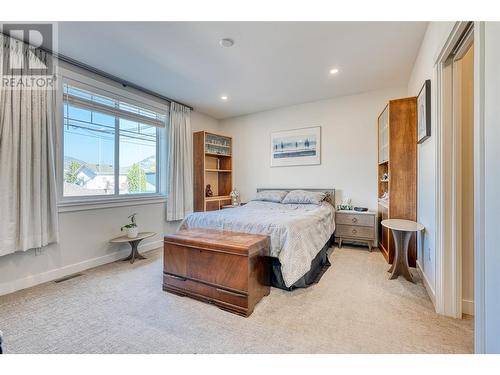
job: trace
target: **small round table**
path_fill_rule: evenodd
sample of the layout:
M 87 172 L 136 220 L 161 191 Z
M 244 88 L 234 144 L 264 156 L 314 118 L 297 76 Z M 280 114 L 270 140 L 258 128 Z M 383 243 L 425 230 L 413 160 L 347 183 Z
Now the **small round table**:
M 408 281 L 413 282 L 414 281 L 410 272 L 408 262 L 408 248 L 410 239 L 413 233 L 421 231 L 425 228 L 423 225 L 414 221 L 398 219 L 388 219 L 381 222 L 383 226 L 391 230 L 395 241 L 395 256 L 392 265 L 388 271 L 391 273 L 390 279 L 395 279 L 400 275 L 404 276 Z
M 136 238 L 130 238 L 126 236 L 120 236 L 109 241 L 112 243 L 124 243 L 128 242 L 131 247 L 131 252 L 129 256 L 123 259 L 123 261 L 128 261 L 129 259 L 131 264 L 134 263 L 135 259 L 147 259 L 138 252 L 138 246 L 141 241 L 145 239 L 156 235 L 156 232 L 140 232 Z

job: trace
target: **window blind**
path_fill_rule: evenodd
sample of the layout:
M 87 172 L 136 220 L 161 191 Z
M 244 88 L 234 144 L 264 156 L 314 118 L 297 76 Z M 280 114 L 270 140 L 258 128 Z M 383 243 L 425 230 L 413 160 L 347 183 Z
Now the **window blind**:
M 106 96 L 94 93 L 72 85 L 64 84 L 64 102 L 72 106 L 79 108 L 102 113 L 136 122 L 150 125 L 162 128 L 166 127 L 166 114 L 159 113 L 110 96 Z

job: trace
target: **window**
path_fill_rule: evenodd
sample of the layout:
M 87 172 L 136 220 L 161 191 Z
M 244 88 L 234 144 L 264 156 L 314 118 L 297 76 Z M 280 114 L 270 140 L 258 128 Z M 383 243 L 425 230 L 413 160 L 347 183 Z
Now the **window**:
M 160 139 L 166 123 L 166 113 L 155 111 L 146 106 L 138 105 L 108 93 L 102 94 L 100 90 L 82 85 L 65 82 L 63 88 L 64 119 L 63 124 L 63 181 L 63 197 L 68 197 L 127 196 L 143 194 L 157 194 L 161 191 L 159 185 L 160 161 Z

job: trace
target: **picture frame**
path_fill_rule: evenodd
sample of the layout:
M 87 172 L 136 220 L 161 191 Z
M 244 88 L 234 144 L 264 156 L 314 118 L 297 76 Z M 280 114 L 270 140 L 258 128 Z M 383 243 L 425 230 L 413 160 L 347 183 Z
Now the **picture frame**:
M 419 93 L 417 97 L 417 143 L 420 144 L 422 143 L 431 136 L 431 80 L 426 80 Z
M 271 132 L 271 167 L 295 166 L 316 165 L 321 164 L 321 127 L 317 126 L 290 130 Z

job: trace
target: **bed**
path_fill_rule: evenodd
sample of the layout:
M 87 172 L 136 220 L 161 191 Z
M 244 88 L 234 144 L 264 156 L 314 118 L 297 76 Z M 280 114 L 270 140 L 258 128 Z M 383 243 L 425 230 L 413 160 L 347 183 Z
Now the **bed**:
M 334 189 L 303 189 L 301 190 L 326 192 L 327 196 L 321 204 L 286 204 L 262 201 L 251 201 L 242 207 L 214 211 L 193 213 L 187 216 L 181 224 L 179 229 L 206 228 L 268 235 L 270 239 L 270 251 L 272 267 L 272 285 L 281 289 L 290 290 L 301 287 L 306 287 L 318 281 L 326 269 L 330 265 L 327 255 L 327 250 L 332 244 L 335 228 Z M 291 189 L 257 189 L 257 192 L 265 190 L 293 190 Z

